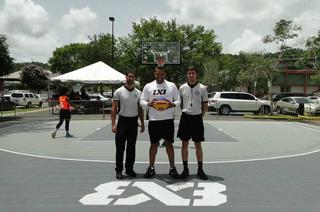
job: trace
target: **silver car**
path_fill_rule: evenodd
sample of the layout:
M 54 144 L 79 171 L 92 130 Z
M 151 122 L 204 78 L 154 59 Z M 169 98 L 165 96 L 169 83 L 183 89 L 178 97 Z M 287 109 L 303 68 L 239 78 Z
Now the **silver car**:
M 297 115 L 302 114 L 319 115 L 320 113 L 320 106 L 319 104 L 315 104 L 313 101 L 306 97 L 286 97 L 276 102 L 276 112 L 283 114 L 292 114 Z
M 310 96 L 306 97 L 308 98 L 314 102 L 314 103 L 319 104 L 320 104 L 320 97 L 318 96 Z

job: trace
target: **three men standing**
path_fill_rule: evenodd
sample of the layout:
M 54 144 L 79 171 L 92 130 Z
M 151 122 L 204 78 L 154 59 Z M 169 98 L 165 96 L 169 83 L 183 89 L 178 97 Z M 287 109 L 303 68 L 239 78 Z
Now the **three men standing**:
M 196 156 L 198 163 L 198 168 L 197 175 L 200 179 L 207 180 L 208 178 L 203 169 L 203 152 L 201 142 L 204 141 L 204 133 L 203 116 L 208 109 L 208 94 L 206 86 L 197 81 L 198 71 L 194 66 L 187 69 L 187 83 L 183 84 L 178 91 L 175 84 L 166 80 L 166 70 L 162 67 L 157 66 L 154 71 L 154 76 L 155 80 L 145 85 L 140 97 L 140 91 L 134 88 L 134 83 L 135 75 L 131 73 L 126 74 L 126 84 L 115 91 L 113 100 L 111 116 L 112 124 L 112 130 L 116 135 L 116 179 L 122 179 L 123 161 L 123 157 L 125 146 L 127 140 L 126 161 L 125 166 L 127 175 L 135 178 L 136 174 L 133 169 L 133 165 L 135 160 L 135 146 L 137 137 L 138 119 L 139 115 L 141 123 L 141 132 L 144 131 L 143 111 L 139 104 L 143 107 L 148 108 L 149 121 L 148 126 L 148 131 L 150 139 L 149 158 L 149 166 L 143 177 L 150 178 L 156 174 L 154 165 L 160 139 L 164 139 L 167 153 L 170 165 L 169 175 L 174 178 L 186 179 L 189 175 L 188 162 L 188 147 L 190 138 L 194 141 L 196 152 Z M 179 125 L 178 136 L 182 142 L 181 152 L 183 163 L 183 171 L 181 175 L 178 174 L 175 165 L 173 144 L 174 140 L 174 107 L 181 105 L 182 113 Z M 121 104 L 119 115 L 118 124 L 115 123 L 116 113 L 120 105 Z M 165 105 L 160 108 L 156 105 L 160 102 Z
M 135 160 L 135 151 L 138 127 L 138 117 L 140 118 L 141 126 L 140 124 L 141 130 L 140 130 L 141 134 L 144 130 L 144 120 L 143 109 L 139 105 L 139 101 L 141 94 L 139 90 L 135 88 L 135 74 L 132 72 L 127 72 L 126 75 L 126 80 L 125 85 L 117 89 L 114 93 L 111 112 L 112 132 L 115 133 L 116 153 L 116 179 L 122 179 L 123 177 L 122 173 L 123 169 L 123 159 L 125 148 L 126 142 L 127 144 L 126 151 L 125 172 L 128 176 L 133 177 L 137 177 L 133 167 Z M 119 109 L 119 115 L 118 122 L 116 125 L 116 114 Z

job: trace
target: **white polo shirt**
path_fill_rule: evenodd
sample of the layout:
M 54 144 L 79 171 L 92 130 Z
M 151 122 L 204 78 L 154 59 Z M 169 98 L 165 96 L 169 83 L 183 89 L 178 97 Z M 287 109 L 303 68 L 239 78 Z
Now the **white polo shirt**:
M 190 115 L 197 115 L 202 114 L 202 103 L 208 102 L 208 96 L 207 87 L 202 84 L 198 82 L 195 86 L 191 87 L 188 83 L 186 83 L 180 86 L 179 91 L 182 102 L 182 112 L 183 112 Z
M 175 84 L 171 82 L 164 80 L 164 82 L 160 84 L 158 84 L 155 79 L 154 81 L 149 83 L 145 85 L 142 92 L 140 101 L 140 105 L 145 108 L 148 108 L 147 104 L 153 100 L 159 98 L 164 98 L 174 103 L 176 107 L 179 106 L 181 101 L 180 98 L 179 92 Z M 156 120 L 162 120 L 173 119 L 174 117 L 174 108 L 172 107 L 167 109 L 163 111 L 159 111 L 153 108 L 154 107 L 149 107 L 149 120 L 153 121 Z
M 133 117 L 138 116 L 138 111 L 139 101 L 141 96 L 141 92 L 138 89 L 134 88 L 133 90 L 129 90 L 124 86 L 122 86 L 115 91 L 114 94 L 113 100 L 119 101 L 120 107 L 119 115 L 126 117 Z

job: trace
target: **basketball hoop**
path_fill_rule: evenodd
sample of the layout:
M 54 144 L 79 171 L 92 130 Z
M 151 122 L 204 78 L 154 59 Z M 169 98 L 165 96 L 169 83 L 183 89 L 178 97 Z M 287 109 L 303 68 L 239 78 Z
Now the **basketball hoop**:
M 180 43 L 178 42 L 142 42 L 141 49 L 141 64 L 146 65 L 155 65 L 162 66 L 171 64 L 172 65 L 176 65 L 180 64 Z

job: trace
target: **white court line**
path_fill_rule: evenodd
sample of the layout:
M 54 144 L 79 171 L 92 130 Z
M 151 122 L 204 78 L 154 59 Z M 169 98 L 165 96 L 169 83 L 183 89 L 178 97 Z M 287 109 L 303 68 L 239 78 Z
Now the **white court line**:
M 232 163 L 247 162 L 262 161 L 280 159 L 290 158 L 304 156 L 320 152 L 320 148 L 316 150 L 304 153 L 290 155 L 280 156 L 265 158 L 247 159 L 239 160 L 235 160 L 215 161 L 204 162 L 202 163 L 209 164 L 217 164 Z M 34 157 L 39 158 L 50 159 L 67 161 L 86 162 L 110 163 L 115 163 L 115 161 L 102 160 L 86 159 L 66 158 L 55 157 L 38 155 L 31 154 L 18 152 L 4 149 L 0 149 L 0 151 L 20 155 Z M 134 163 L 139 164 L 149 164 L 149 162 L 145 162 L 137 161 Z M 168 164 L 168 162 L 156 162 L 156 164 Z M 197 164 L 197 162 L 187 162 L 190 164 Z M 182 164 L 182 162 L 176 162 L 176 164 Z
M 310 125 L 306 125 L 302 123 L 298 123 L 299 125 L 300 126 L 308 129 L 313 131 L 320 132 L 320 129 L 316 126 L 311 125 L 310 127 Z

